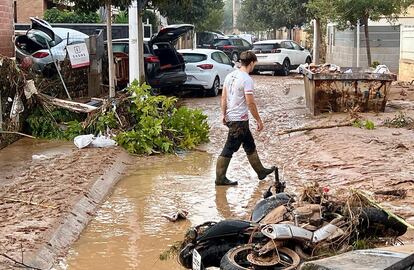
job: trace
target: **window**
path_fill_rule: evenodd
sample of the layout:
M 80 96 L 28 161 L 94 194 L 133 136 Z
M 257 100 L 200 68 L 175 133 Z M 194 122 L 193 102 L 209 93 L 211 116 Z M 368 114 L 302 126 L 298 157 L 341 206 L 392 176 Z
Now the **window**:
M 55 36 L 56 41 L 53 41 L 50 37 L 50 36 L 43 32 L 39 30 L 38 30 L 33 29 L 29 31 L 27 35 L 28 37 L 29 38 L 38 44 L 45 48 L 47 48 L 47 44 L 51 47 L 55 46 L 61 42 L 63 40 L 56 35 Z
M 216 46 L 218 46 L 231 45 L 230 41 L 226 39 L 215 39 L 213 43 Z
M 292 42 L 288 42 L 286 41 L 281 43 L 281 47 L 287 49 L 294 49 L 291 43 Z
M 295 50 L 301 50 L 301 48 L 297 43 L 293 42 L 291 42 L 292 45 Z
M 281 45 L 279 43 L 275 43 L 273 44 L 258 44 L 254 45 L 253 50 L 256 51 L 271 51 L 272 49 L 276 49 L 281 48 Z
M 225 54 L 221 52 L 217 54 L 221 55 L 220 56 L 222 60 L 222 63 L 225 64 L 233 66 L 232 65 L 232 63 L 229 57 Z
M 220 58 L 220 53 L 218 52 L 214 52 L 213 54 L 212 52 L 211 58 L 215 61 L 219 63 L 223 63 L 223 61 L 221 57 Z
M 245 40 L 242 40 L 243 46 L 245 47 L 249 47 L 252 45 L 250 43 Z
M 232 41 L 233 45 L 241 47 L 243 46 L 242 40 L 238 39 L 233 39 Z
M 128 46 L 127 44 L 123 44 L 119 43 L 120 44 L 113 44 L 113 52 L 117 52 L 128 53 Z
M 183 57 L 185 62 L 188 63 L 195 63 L 203 61 L 207 59 L 207 56 L 203 54 L 189 53 L 183 53 Z

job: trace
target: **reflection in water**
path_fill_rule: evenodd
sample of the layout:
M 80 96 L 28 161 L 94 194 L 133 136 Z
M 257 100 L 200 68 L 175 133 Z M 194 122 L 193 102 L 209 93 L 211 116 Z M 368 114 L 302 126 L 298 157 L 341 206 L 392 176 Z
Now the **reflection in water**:
M 210 220 L 218 220 L 229 217 L 240 218 L 245 214 L 245 209 L 236 205 L 246 205 L 257 183 L 250 180 L 236 187 L 215 187 L 214 183 L 215 167 L 215 158 L 208 154 L 197 152 L 186 154 L 180 157 L 172 156 L 159 159 L 156 164 L 136 164 L 136 172 L 121 181 L 108 201 L 103 205 L 73 248 L 65 263 L 65 268 L 70 270 L 85 269 L 160 269 L 182 269 L 175 259 L 164 261 L 159 261 L 159 255 L 175 242 L 181 240 L 187 229 L 191 226 Z M 188 220 L 174 223 L 167 221 L 162 215 L 172 213 L 178 209 L 189 210 Z

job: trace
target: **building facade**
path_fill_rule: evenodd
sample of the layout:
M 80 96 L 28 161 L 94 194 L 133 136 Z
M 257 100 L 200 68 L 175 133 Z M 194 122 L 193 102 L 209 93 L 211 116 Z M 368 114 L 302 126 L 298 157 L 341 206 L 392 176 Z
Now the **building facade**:
M 13 4 L 13 0 L 0 0 L 0 55 L 11 57 L 14 55 L 14 46 L 13 42 L 14 30 L 14 25 L 13 23 L 14 19 Z

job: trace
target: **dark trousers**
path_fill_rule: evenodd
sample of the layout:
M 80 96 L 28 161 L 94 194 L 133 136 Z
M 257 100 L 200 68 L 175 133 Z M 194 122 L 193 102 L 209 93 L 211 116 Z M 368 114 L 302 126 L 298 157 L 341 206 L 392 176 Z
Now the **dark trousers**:
M 223 149 L 220 155 L 221 156 L 229 158 L 232 158 L 232 155 L 239 150 L 240 146 L 243 145 L 244 150 L 247 155 L 253 154 L 256 149 L 256 146 L 252 135 L 249 128 L 249 121 L 233 121 L 231 122 L 226 122 L 229 129 L 227 140 Z

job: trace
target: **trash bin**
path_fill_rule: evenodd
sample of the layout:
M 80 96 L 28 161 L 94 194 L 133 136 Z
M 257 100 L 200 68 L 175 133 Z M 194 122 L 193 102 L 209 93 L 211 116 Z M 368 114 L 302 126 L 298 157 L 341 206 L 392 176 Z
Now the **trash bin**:
M 333 73 L 329 72 L 321 72 L 319 73 L 313 72 L 307 68 L 303 70 L 304 78 L 306 104 L 311 113 L 315 115 L 326 112 L 347 112 L 351 110 L 357 110 L 361 112 L 384 112 L 391 84 L 398 77 L 394 74 L 384 73 L 374 73 L 370 70 L 359 68 L 342 68 Z

